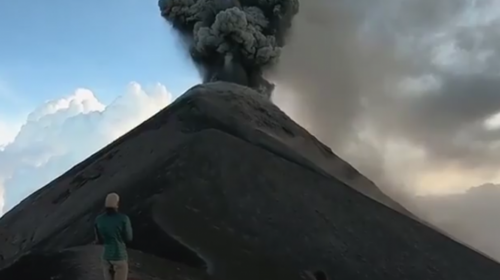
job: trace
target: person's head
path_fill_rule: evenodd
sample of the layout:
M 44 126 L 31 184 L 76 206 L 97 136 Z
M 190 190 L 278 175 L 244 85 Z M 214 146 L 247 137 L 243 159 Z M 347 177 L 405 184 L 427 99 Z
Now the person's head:
M 105 203 L 105 207 L 107 211 L 117 211 L 119 207 L 119 201 L 120 199 L 118 194 L 114 193 L 110 193 L 106 196 Z

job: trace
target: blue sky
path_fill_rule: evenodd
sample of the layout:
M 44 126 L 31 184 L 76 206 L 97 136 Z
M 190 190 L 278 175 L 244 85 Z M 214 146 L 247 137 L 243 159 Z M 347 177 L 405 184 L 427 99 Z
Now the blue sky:
M 181 50 L 179 44 L 169 26 L 161 17 L 155 0 L 93 0 L 79 1 L 57 0 L 46 1 L 0 0 L 0 113 L 3 118 L 14 118 L 19 114 L 24 114 L 46 100 L 57 98 L 70 94 L 78 87 L 87 87 L 94 91 L 103 102 L 107 103 L 121 93 L 129 82 L 136 81 L 143 85 L 148 85 L 160 82 L 175 94 L 179 94 L 198 80 L 197 73 L 187 57 Z

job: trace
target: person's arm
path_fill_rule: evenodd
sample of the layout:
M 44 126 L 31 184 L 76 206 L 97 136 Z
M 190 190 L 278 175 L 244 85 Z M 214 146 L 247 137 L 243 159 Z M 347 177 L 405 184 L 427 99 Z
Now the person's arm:
M 96 244 L 103 244 L 103 241 L 101 235 L 99 233 L 97 225 L 94 225 L 95 241 Z
M 123 236 L 125 241 L 127 242 L 131 242 L 133 238 L 133 232 L 131 224 L 131 222 L 128 216 L 125 216 L 124 221 L 124 229 Z

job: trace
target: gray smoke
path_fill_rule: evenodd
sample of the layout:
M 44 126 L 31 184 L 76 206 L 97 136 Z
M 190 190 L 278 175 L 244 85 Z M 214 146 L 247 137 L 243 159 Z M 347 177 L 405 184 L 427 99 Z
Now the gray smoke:
M 175 29 L 181 33 L 192 58 L 201 71 L 204 82 L 219 80 L 233 82 L 251 87 L 269 97 L 275 86 L 263 78 L 264 71 L 274 66 L 277 62 L 284 44 L 287 31 L 290 27 L 293 16 L 298 13 L 299 5 L 298 0 L 159 0 L 159 6 L 163 17 L 172 24 Z
M 500 19 L 500 5 L 499 1 L 439 0 L 308 0 L 301 2 L 301 10 L 294 20 L 290 38 L 282 52 L 280 62 L 271 76 L 278 85 L 274 95 L 275 102 L 339 154 L 357 167 L 386 191 L 411 207 L 414 211 L 480 249 L 496 248 L 496 257 L 500 260 L 500 228 L 493 234 L 481 234 L 491 228 L 490 224 L 500 224 L 491 207 L 479 207 L 481 203 L 495 203 L 476 194 L 484 188 L 477 188 L 474 196 L 470 192 L 439 197 L 417 197 L 415 193 L 424 192 L 431 193 L 460 191 L 489 182 L 497 183 L 500 178 L 500 130 L 485 128 L 484 121 L 500 111 Z M 442 203 L 450 207 L 433 207 Z
M 494 5 L 494 1 L 482 1 L 484 7 L 472 6 L 470 0 L 446 0 L 442 1 L 420 0 L 393 1 L 389 0 L 359 0 L 355 1 L 339 0 L 313 0 L 301 2 L 301 12 L 296 16 L 289 42 L 283 50 L 280 62 L 272 78 L 292 91 L 277 91 L 275 101 L 293 99 L 297 105 L 296 113 L 319 138 L 330 145 L 341 155 L 358 142 L 375 155 L 384 148 L 378 146 L 390 140 L 398 140 L 423 150 L 427 161 L 435 166 L 452 164 L 465 168 L 489 168 L 500 162 L 500 151 L 497 146 L 499 131 L 486 129 L 482 123 L 500 110 L 500 60 L 496 54 L 499 49 L 500 33 L 496 27 L 500 21 L 487 20 L 488 16 L 479 14 L 478 10 L 488 11 L 488 3 Z M 375 147 L 366 147 L 366 135 L 361 133 L 367 128 L 376 136 Z M 371 157 L 361 160 L 366 165 L 380 166 L 380 158 L 372 159 L 376 164 L 367 163 Z

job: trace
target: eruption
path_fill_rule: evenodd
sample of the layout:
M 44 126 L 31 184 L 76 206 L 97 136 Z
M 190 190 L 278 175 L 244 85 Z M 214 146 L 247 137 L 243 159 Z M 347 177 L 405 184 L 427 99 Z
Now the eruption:
M 263 77 L 264 71 L 276 64 L 280 55 L 286 32 L 290 28 L 293 16 L 298 13 L 299 7 L 298 0 L 160 0 L 159 5 L 162 15 L 183 37 L 189 49 L 191 57 L 200 70 L 204 82 L 217 81 L 226 81 L 248 86 L 270 98 L 274 85 Z

